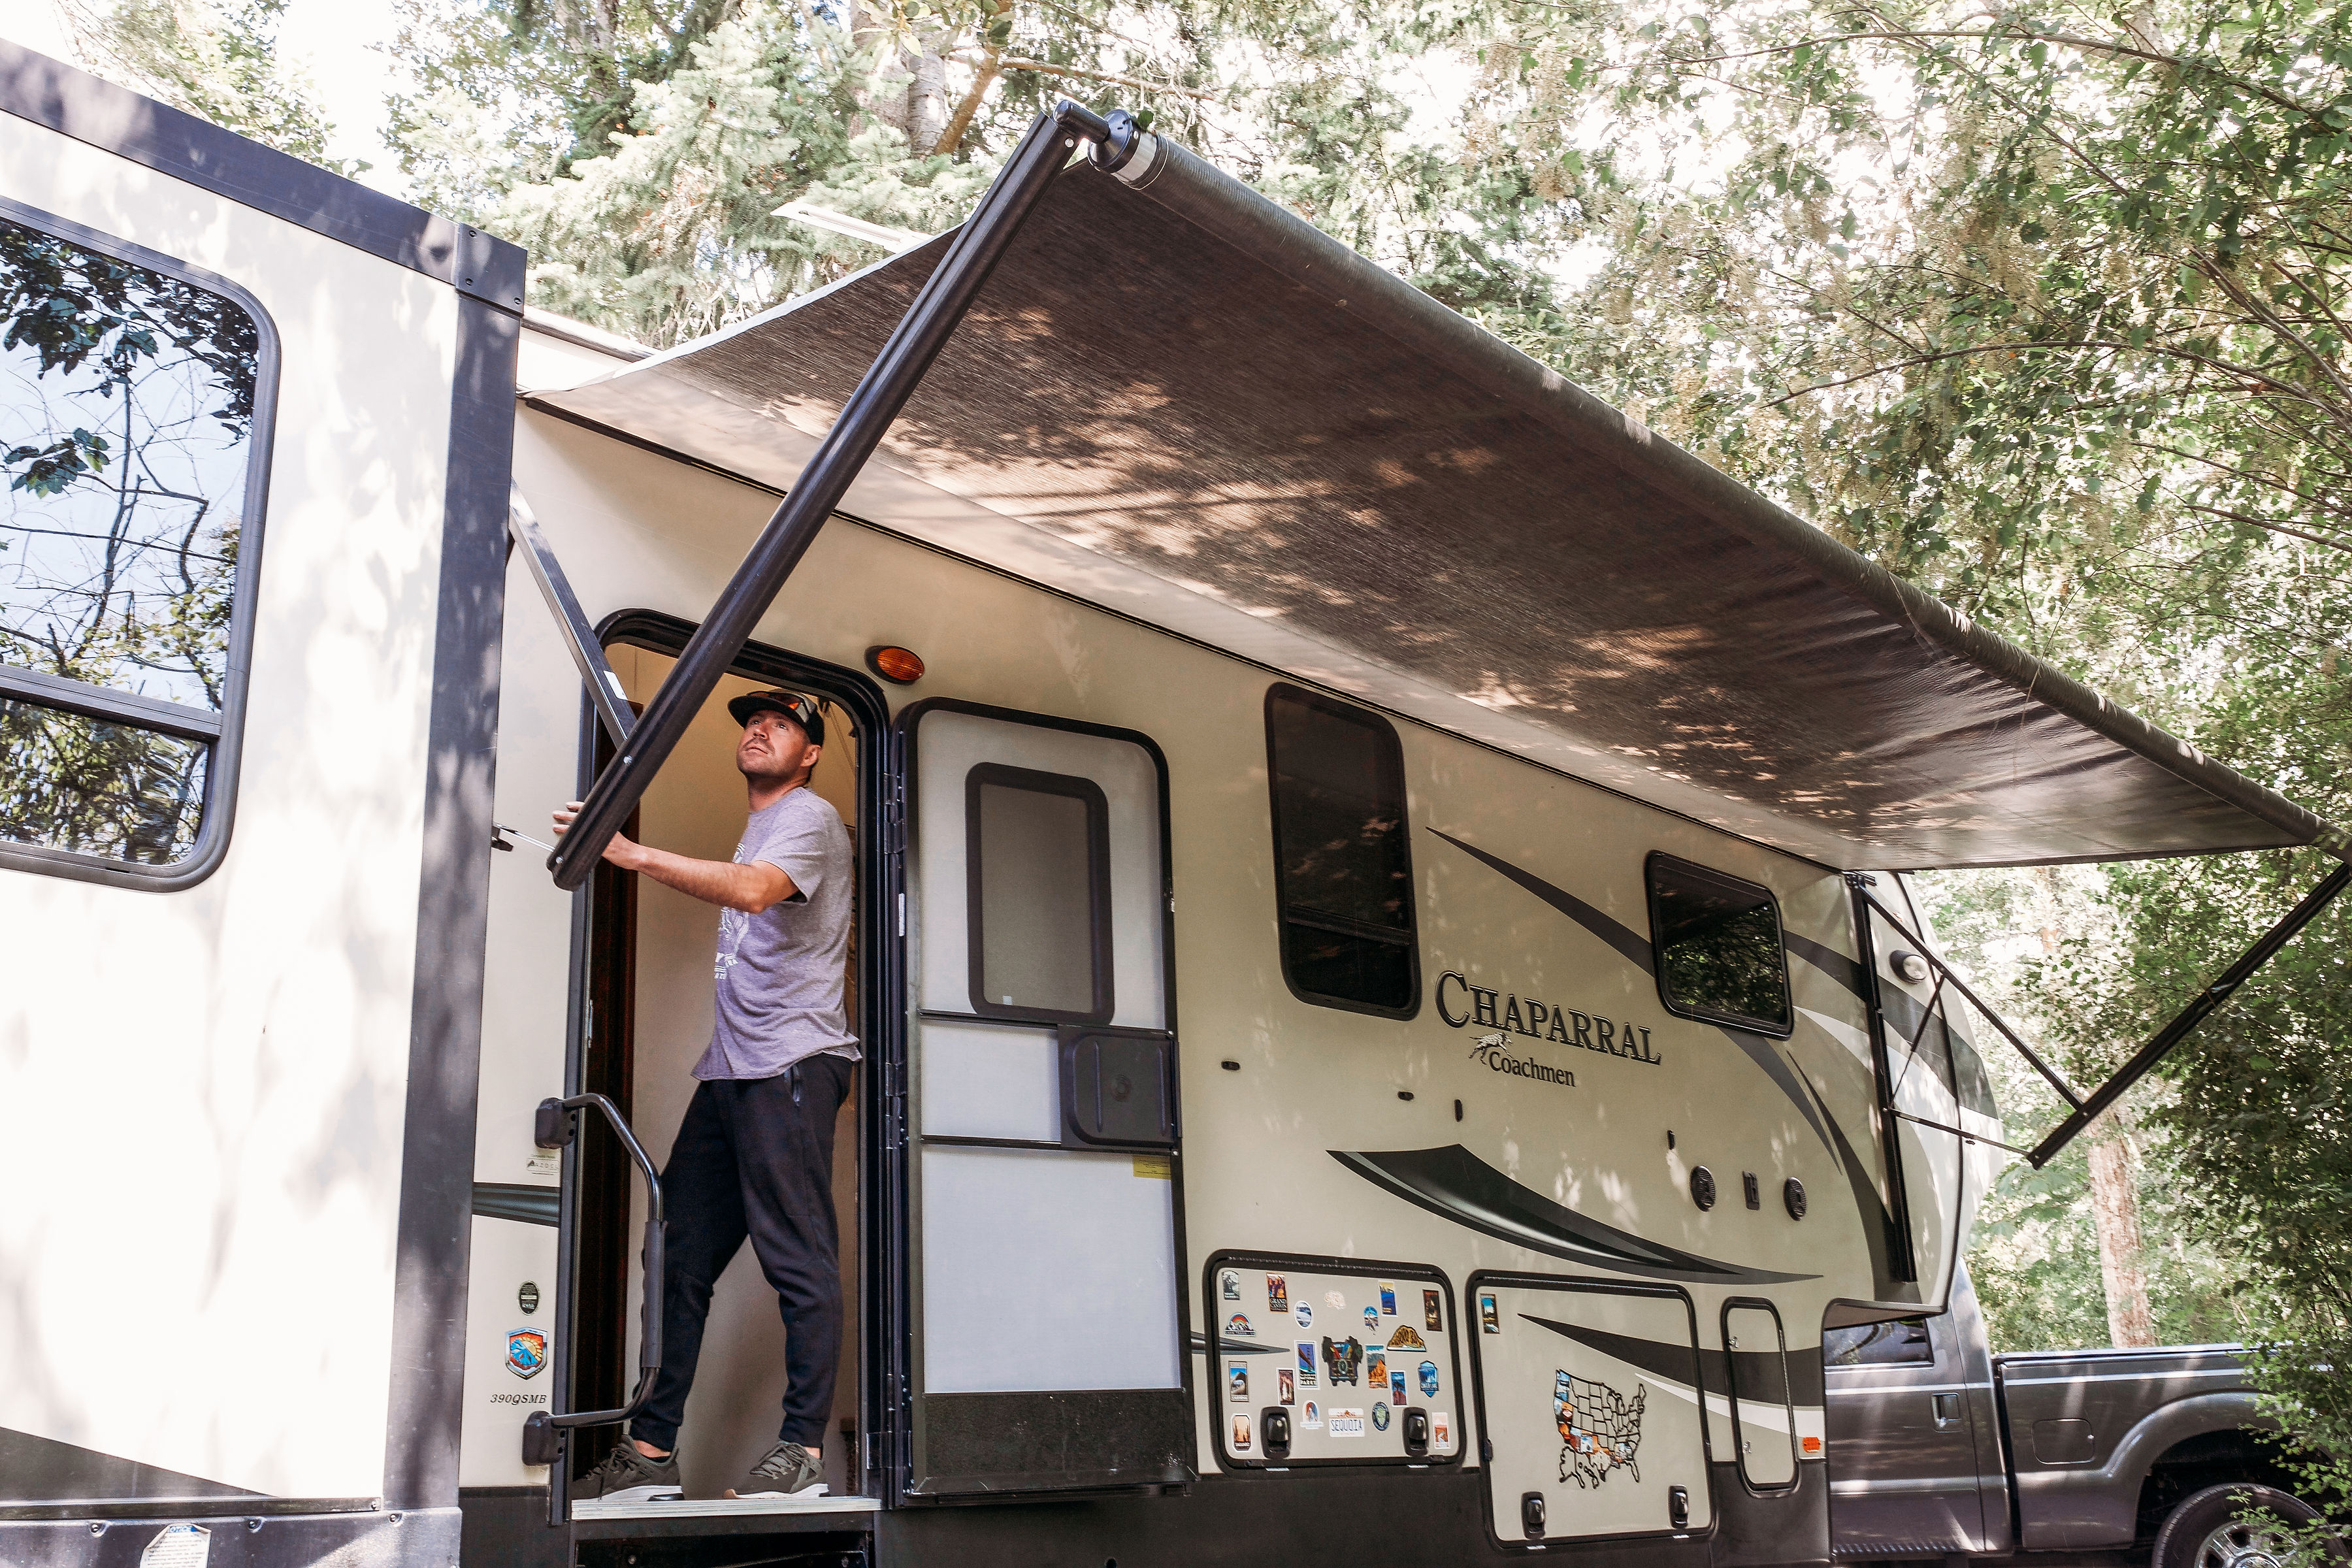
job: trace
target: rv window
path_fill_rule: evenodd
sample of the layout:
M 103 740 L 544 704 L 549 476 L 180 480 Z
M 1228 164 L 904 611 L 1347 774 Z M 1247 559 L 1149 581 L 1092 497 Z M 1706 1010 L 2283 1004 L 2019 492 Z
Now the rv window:
M 1825 1331 L 1823 1337 L 1824 1364 L 1833 1368 L 1933 1364 L 1935 1356 L 1927 1324 L 1922 1318 L 1908 1318 L 1885 1322 Z
M 265 330 L 255 310 L 158 258 L 110 254 L 111 243 L 58 223 L 59 233 L 31 226 L 28 210 L 7 205 L 0 218 L 0 843 L 51 853 L 10 863 L 64 871 L 91 860 L 163 868 L 190 859 L 225 794 L 226 716 L 236 712 L 256 547 L 257 432 L 267 433 Z
M 1394 730 L 1377 716 L 1284 684 L 1268 692 L 1266 711 L 1283 970 L 1293 991 L 1308 1002 L 1399 1017 L 1412 1016 L 1418 1005 L 1417 950 L 1402 751 Z
M 1664 1005 L 1677 1014 L 1769 1033 L 1786 1034 L 1791 1028 L 1786 964 L 1776 905 L 1768 889 L 1661 854 L 1652 854 L 1647 867 L 1658 986 Z
M 968 927 L 971 1003 L 979 1015 L 1078 1023 L 1106 1023 L 1113 1014 L 1108 802 L 1102 789 L 1089 779 L 984 763 L 967 774 Z

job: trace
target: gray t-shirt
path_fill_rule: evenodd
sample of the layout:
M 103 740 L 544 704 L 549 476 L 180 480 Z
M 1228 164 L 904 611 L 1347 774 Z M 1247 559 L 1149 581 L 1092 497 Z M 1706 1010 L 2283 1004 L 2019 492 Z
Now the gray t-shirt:
M 854 889 L 851 838 L 834 806 L 803 785 L 751 816 L 732 859 L 740 865 L 764 861 L 789 875 L 796 889 L 790 898 L 755 915 L 730 909 L 720 914 L 715 968 L 716 1017 L 712 1041 L 692 1072 L 696 1079 L 755 1079 L 774 1077 L 810 1055 L 827 1052 L 856 1059 L 860 1052 L 846 1025 L 843 998 Z

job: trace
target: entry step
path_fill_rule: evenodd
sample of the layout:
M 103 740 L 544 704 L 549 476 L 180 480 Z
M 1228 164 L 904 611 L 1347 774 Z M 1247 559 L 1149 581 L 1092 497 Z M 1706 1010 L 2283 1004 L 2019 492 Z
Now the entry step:
M 869 1513 L 878 1510 L 877 1500 L 866 1497 L 821 1495 L 811 1497 L 693 1499 L 671 1500 L 574 1501 L 570 1508 L 573 1521 L 631 1520 L 679 1520 L 711 1516 L 841 1514 Z

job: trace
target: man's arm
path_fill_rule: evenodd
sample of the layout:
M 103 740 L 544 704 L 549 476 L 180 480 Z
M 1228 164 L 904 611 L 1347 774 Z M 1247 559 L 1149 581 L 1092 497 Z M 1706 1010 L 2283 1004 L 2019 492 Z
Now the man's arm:
M 605 847 L 603 858 L 623 869 L 641 872 L 661 883 L 706 902 L 747 912 L 758 913 L 792 897 L 797 889 L 789 876 L 779 868 L 763 861 L 742 864 L 698 859 L 647 847 L 615 833 Z M 559 838 L 567 831 L 581 804 L 574 802 L 553 812 L 554 830 Z

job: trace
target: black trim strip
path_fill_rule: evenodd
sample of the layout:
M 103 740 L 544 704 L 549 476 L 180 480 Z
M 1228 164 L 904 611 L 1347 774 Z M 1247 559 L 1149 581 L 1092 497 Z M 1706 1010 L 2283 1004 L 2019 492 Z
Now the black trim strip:
M 392 1331 L 383 1495 L 390 1509 L 449 1508 L 456 1518 L 489 872 L 506 574 L 506 531 L 514 426 L 512 397 L 520 319 L 469 298 L 460 299 L 439 568 L 426 767 Z
M 469 226 L 452 222 L 12 43 L 0 40 L 0 110 L 451 285 L 461 293 L 502 310 L 519 314 L 523 304 L 526 254 L 522 248 Z
M 209 742 L 220 738 L 223 727 L 220 715 L 210 710 L 144 697 L 21 667 L 0 665 L 0 695 L 21 698 L 48 707 L 107 721 L 125 721 L 184 738 Z
M 1458 1144 L 1424 1150 L 1372 1152 L 1331 1151 L 1333 1157 L 1368 1180 L 1423 1209 L 1502 1240 L 1577 1263 L 1654 1279 L 1716 1284 L 1798 1282 L 1820 1276 L 1757 1270 L 1681 1252 L 1590 1218 L 1523 1185 Z
M 557 1186 L 474 1182 L 471 1212 L 477 1217 L 495 1218 L 554 1227 L 560 1223 L 561 1187 Z

